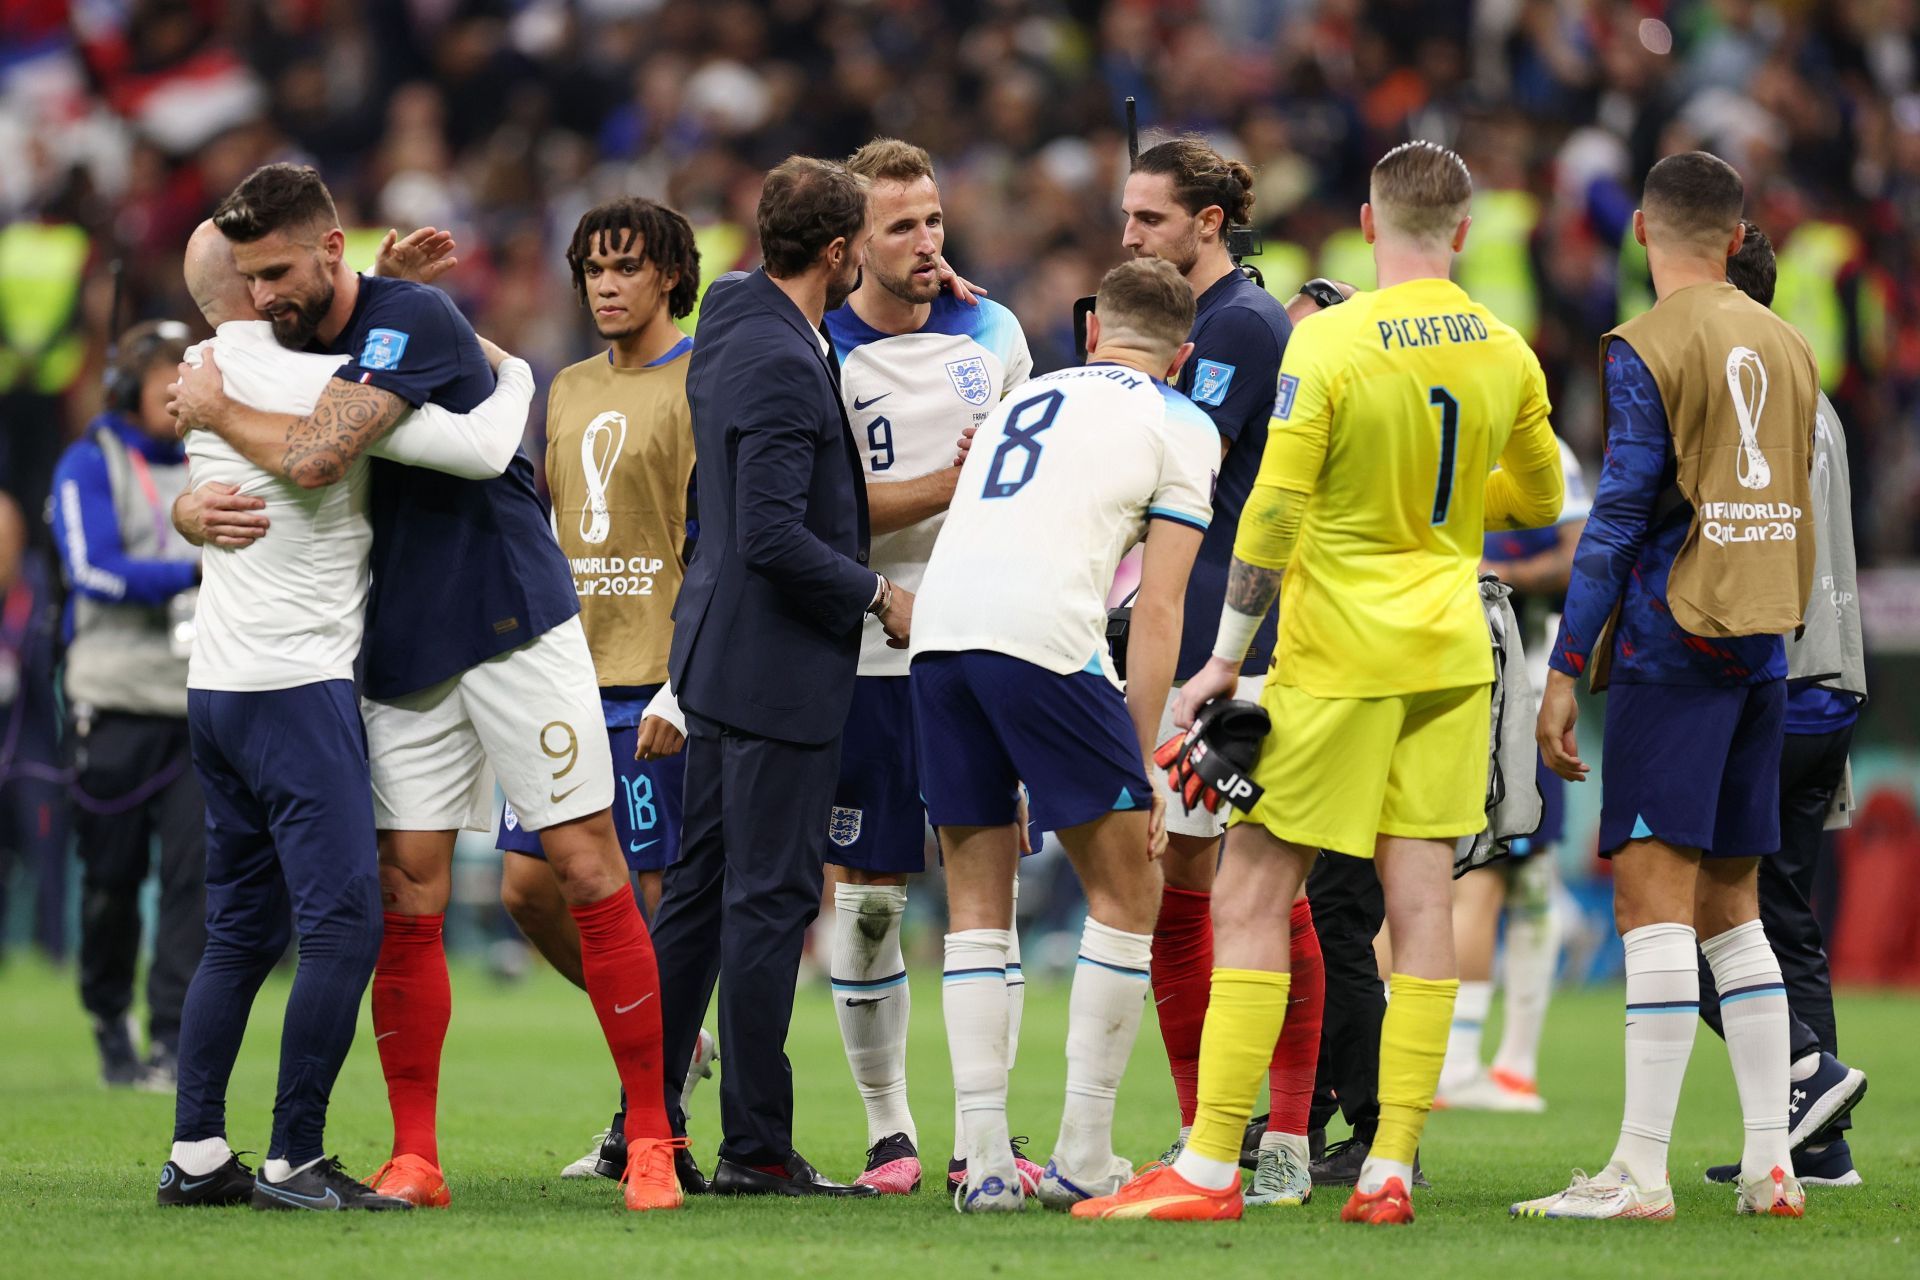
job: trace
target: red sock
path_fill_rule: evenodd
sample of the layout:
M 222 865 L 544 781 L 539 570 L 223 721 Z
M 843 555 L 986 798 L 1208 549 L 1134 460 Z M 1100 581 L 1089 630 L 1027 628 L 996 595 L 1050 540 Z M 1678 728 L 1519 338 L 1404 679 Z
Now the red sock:
M 1270 1132 L 1303 1135 L 1307 1132 L 1318 1057 L 1325 997 L 1325 976 L 1322 952 L 1307 900 L 1295 900 L 1291 909 L 1290 963 L 1291 983 L 1287 1016 L 1269 1067 Z
M 1166 886 L 1154 932 L 1150 969 L 1152 990 L 1184 1128 L 1192 1124 L 1195 1116 L 1200 1042 L 1209 998 L 1213 960 L 1213 941 L 1210 916 L 1211 894 Z
M 569 908 L 579 930 L 586 991 L 600 1022 L 627 1098 L 625 1133 L 629 1141 L 671 1137 L 664 1099 L 663 1044 L 657 964 L 649 935 L 632 891 L 624 888 L 593 904 Z
M 394 1121 L 393 1156 L 413 1153 L 438 1166 L 436 1123 L 438 1079 L 443 1046 L 450 1019 L 451 997 L 444 947 L 442 914 L 412 916 L 384 913 L 384 936 L 372 983 L 372 1021 Z

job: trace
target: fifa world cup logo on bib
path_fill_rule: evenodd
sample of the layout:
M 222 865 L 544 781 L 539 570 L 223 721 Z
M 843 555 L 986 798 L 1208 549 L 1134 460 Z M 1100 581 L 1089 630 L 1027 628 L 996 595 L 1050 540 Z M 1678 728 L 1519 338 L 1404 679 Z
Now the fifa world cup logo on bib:
M 1758 353 L 1744 346 L 1735 346 L 1729 352 L 1726 363 L 1726 376 L 1741 435 L 1741 452 L 1736 461 L 1737 477 L 1741 486 L 1755 490 L 1767 489 L 1771 481 L 1770 465 L 1760 449 L 1758 437 L 1759 423 L 1767 399 L 1768 381 L 1766 369 Z
M 606 542 L 610 531 L 610 515 L 606 496 L 609 483 L 622 452 L 627 431 L 627 418 L 616 410 L 600 413 L 588 426 L 581 440 L 581 458 L 587 494 L 580 521 L 579 535 L 588 545 Z

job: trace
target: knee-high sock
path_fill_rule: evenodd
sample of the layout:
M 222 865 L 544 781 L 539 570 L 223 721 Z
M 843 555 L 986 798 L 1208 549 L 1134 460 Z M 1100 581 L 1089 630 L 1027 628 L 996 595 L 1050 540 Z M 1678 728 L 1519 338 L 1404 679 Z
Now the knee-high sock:
M 339 888 L 337 899 L 326 915 L 302 928 L 298 962 L 283 1021 L 278 1088 L 267 1158 L 286 1158 L 295 1168 L 324 1156 L 324 1128 L 331 1089 L 350 1048 L 361 1002 L 383 946 L 377 880 L 371 874 L 354 878 Z
M 888 1135 L 903 1132 L 918 1146 L 917 1133 L 907 1101 L 906 1050 L 911 998 L 900 945 L 900 928 L 907 897 L 906 886 L 867 886 L 842 883 L 836 886 L 831 971 L 832 996 L 848 1063 L 867 1112 L 869 1145 Z
M 1778 960 L 1758 919 L 1722 932 L 1700 944 L 1711 966 L 1720 1001 L 1724 1033 L 1742 1109 L 1745 1134 L 1741 1173 L 1748 1178 L 1764 1176 L 1777 1166 L 1791 1173 L 1788 1114 L 1789 1068 L 1788 1004 Z
M 1625 1059 L 1626 1063 L 1625 1098 L 1621 1133 L 1610 1163 L 1622 1165 L 1640 1186 L 1653 1189 L 1664 1183 L 1671 1130 L 1698 1021 L 1699 983 L 1694 928 L 1676 922 L 1637 927 L 1624 935 L 1626 975 Z
M 1008 943 L 1006 956 L 1007 1038 L 1007 1068 L 1010 1073 L 1016 1063 L 1023 1017 L 1025 984 L 1017 919 L 1019 885 L 1017 875 L 1013 887 L 1015 911 L 1012 925 L 1006 932 Z M 956 1095 L 953 1160 L 965 1161 L 966 1129 Z
M 278 958 L 280 948 L 257 949 L 238 946 L 215 936 L 209 938 L 183 1004 L 176 1097 L 175 1143 L 193 1143 L 226 1137 L 225 1095 L 256 994 Z M 212 1168 L 186 1170 L 192 1177 L 212 1172 Z
M 1440 1079 L 1445 1086 L 1455 1086 L 1477 1075 L 1481 1069 L 1481 1048 L 1484 1025 L 1490 1010 L 1493 990 L 1491 981 L 1460 981 L 1453 1008 Z
M 1181 1127 L 1186 1128 L 1194 1124 L 1201 1039 L 1207 1011 L 1212 969 L 1211 893 L 1193 891 L 1165 886 L 1153 937 L 1152 990 L 1180 1112 Z
M 1113 1163 L 1112 1125 L 1117 1089 L 1137 1035 L 1148 992 L 1153 936 L 1126 932 L 1087 917 L 1070 995 L 1066 1095 L 1055 1158 L 1063 1170 L 1088 1176 L 1104 1176 Z
M 1390 976 L 1388 1004 L 1381 1031 L 1379 1091 L 1381 1109 L 1379 1126 L 1358 1186 L 1363 1191 L 1376 1191 L 1389 1177 L 1400 1176 L 1404 1186 L 1411 1186 L 1411 1169 L 1438 1082 L 1459 981 L 1424 979 L 1396 973 Z
M 962 1133 L 955 1139 L 958 1156 L 968 1161 L 970 1175 L 976 1182 L 992 1173 L 1005 1177 L 1013 1176 L 1006 1111 L 1008 1068 L 1007 956 L 1010 946 L 1009 930 L 966 930 L 945 935 L 942 1004 Z
M 1308 1130 L 1325 999 L 1325 971 L 1321 948 L 1308 902 L 1302 898 L 1292 905 L 1290 925 L 1290 984 L 1286 1016 L 1269 1067 L 1270 1118 L 1268 1132 L 1304 1137 Z
M 633 892 L 624 886 L 599 902 L 569 908 L 580 932 L 585 988 L 601 1025 L 627 1098 L 625 1133 L 629 1141 L 671 1137 L 665 1102 L 659 977 L 653 947 Z
M 1538 1052 L 1553 986 L 1561 942 L 1560 922 L 1553 906 L 1554 889 L 1553 852 L 1549 846 L 1532 855 L 1510 876 L 1505 948 L 1501 977 L 1504 993 L 1503 1034 L 1493 1060 L 1494 1069 L 1530 1082 L 1536 1081 Z
M 1263 1069 L 1271 1064 L 1272 1051 L 1267 1047 L 1278 1040 L 1288 1013 L 1289 974 L 1268 971 L 1218 968 L 1213 972 L 1201 1047 L 1198 1104 L 1186 1148 L 1176 1162 L 1175 1171 L 1200 1185 L 1219 1188 L 1238 1178 L 1238 1160 L 1246 1124 L 1251 1116 Z
M 437 1166 L 437 1089 L 444 1042 L 450 1020 L 451 994 L 443 940 L 444 914 L 410 916 L 387 912 L 384 917 L 384 937 L 372 984 L 371 1016 L 394 1124 L 392 1155 L 415 1154 Z

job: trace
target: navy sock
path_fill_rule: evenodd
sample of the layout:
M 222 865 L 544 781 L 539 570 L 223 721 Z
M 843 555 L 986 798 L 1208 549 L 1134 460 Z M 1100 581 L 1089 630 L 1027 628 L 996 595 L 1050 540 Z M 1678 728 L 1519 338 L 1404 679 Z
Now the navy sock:
M 268 1158 L 284 1158 L 296 1167 L 323 1156 L 326 1113 L 332 1087 L 352 1043 L 361 1004 L 379 955 L 384 926 L 374 877 L 357 877 L 342 888 L 326 916 L 301 933 L 299 959 L 283 1025 L 279 1079 Z

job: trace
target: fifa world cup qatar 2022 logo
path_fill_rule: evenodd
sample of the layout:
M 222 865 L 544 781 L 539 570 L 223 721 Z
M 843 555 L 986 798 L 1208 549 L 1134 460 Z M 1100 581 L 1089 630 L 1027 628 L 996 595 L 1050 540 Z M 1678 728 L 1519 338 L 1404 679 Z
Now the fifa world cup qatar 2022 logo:
M 581 513 L 579 534 L 583 543 L 594 544 L 605 542 L 610 534 L 611 520 L 607 492 L 614 470 L 622 456 L 628 425 L 625 415 L 617 411 L 606 411 L 594 418 L 581 438 L 581 460 L 588 494 Z
M 1740 431 L 1741 449 L 1736 459 L 1737 479 L 1741 486 L 1753 490 L 1765 490 L 1771 483 L 1770 466 L 1759 445 L 1758 432 L 1767 397 L 1768 379 L 1764 364 L 1758 353 L 1744 346 L 1735 346 L 1729 352 L 1725 368 L 1727 381 Z

